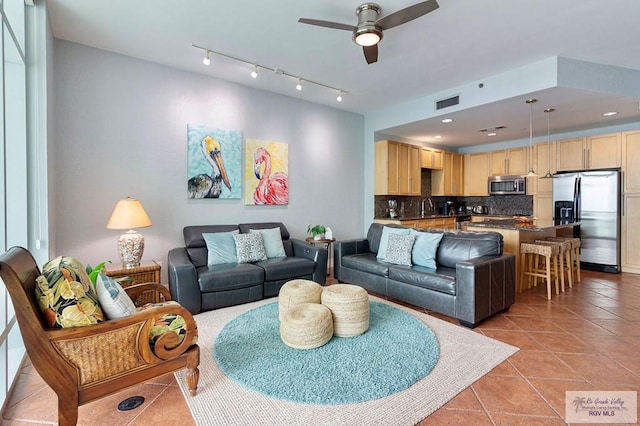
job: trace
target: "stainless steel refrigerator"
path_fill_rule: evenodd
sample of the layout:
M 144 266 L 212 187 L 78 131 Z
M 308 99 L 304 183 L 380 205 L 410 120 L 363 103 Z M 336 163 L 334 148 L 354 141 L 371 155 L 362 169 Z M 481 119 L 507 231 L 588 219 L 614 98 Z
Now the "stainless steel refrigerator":
M 581 238 L 581 268 L 615 273 L 620 272 L 620 188 L 621 174 L 619 169 L 604 169 L 575 172 L 557 173 L 553 178 L 553 195 L 554 219 L 557 223 L 568 222 L 573 220 L 582 222 L 579 227 L 574 228 L 574 236 Z

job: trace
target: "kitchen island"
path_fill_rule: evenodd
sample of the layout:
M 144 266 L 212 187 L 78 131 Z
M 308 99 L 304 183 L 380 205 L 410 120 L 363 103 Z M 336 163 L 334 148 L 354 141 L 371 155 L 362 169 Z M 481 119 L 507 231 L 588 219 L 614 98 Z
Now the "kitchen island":
M 558 235 L 558 230 L 563 229 L 572 228 L 580 224 L 580 222 L 576 222 L 557 224 L 550 220 L 535 220 L 530 223 L 523 223 L 513 219 L 509 220 L 498 220 L 474 223 L 469 223 L 467 227 L 468 231 L 490 231 L 497 232 L 503 235 L 504 252 L 516 255 L 516 291 L 521 292 L 522 290 L 520 280 L 520 244 L 523 242 L 531 242 L 549 237 L 553 237 Z

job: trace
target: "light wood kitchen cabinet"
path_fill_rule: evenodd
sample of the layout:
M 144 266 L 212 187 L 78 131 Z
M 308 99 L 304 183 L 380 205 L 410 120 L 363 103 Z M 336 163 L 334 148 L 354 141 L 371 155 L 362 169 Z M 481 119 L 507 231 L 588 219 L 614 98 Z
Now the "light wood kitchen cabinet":
M 489 174 L 493 176 L 514 175 L 523 175 L 527 173 L 529 169 L 528 156 L 529 147 L 523 147 L 519 148 L 515 148 L 495 151 L 490 152 L 489 161 L 490 165 Z
M 640 222 L 640 169 L 637 164 L 640 164 L 640 130 L 621 133 L 622 155 L 622 176 L 623 182 L 622 186 L 623 190 L 622 198 L 621 251 L 621 266 L 623 272 L 640 273 L 640 228 L 638 225 Z
M 622 155 L 621 152 L 621 133 L 613 133 L 586 137 L 560 140 L 556 142 L 557 168 L 558 171 L 566 171 L 620 167 Z
M 443 165 L 443 152 L 444 151 L 430 148 L 422 148 L 421 165 L 422 168 L 433 169 L 442 169 Z
M 421 161 L 421 147 L 387 140 L 376 142 L 375 146 L 374 185 L 374 195 L 421 195 L 421 169 L 420 165 Z
M 490 153 L 482 153 L 466 154 L 464 157 L 464 176 L 465 180 L 464 187 L 464 195 L 469 196 L 488 196 L 489 157 Z
M 456 220 L 455 216 L 446 217 L 431 218 L 418 218 L 406 220 L 382 219 L 377 219 L 373 222 L 384 224 L 396 224 L 409 227 L 423 229 L 433 228 L 442 229 L 456 229 Z
M 533 198 L 533 216 L 541 220 L 553 220 L 553 200 L 552 195 L 534 195 Z
M 527 178 L 527 195 L 552 195 L 553 185 L 553 179 L 541 179 L 549 170 L 552 174 L 556 173 L 555 160 L 556 156 L 555 149 L 555 142 L 551 142 L 550 146 L 547 142 L 534 145 L 533 150 L 533 167 L 539 176 Z
M 432 196 L 454 196 L 463 195 L 462 187 L 463 183 L 463 155 L 445 151 L 443 153 L 443 169 L 432 171 Z

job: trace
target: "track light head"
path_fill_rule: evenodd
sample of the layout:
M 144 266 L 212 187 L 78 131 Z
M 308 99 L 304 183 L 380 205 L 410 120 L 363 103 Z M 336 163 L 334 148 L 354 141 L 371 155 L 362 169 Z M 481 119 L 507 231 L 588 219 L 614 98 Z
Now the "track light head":
M 209 50 L 206 51 L 206 56 L 204 57 L 202 61 L 204 65 L 208 66 L 210 65 L 210 61 Z
M 302 81 L 303 80 L 299 79 L 297 84 L 296 86 L 296 90 L 301 91 L 302 89 Z
M 254 68 L 250 75 L 251 75 L 252 78 L 256 79 L 258 76 L 258 67 L 256 66 L 254 66 Z
M 337 102 L 342 102 L 343 98 L 342 95 L 343 93 L 344 92 L 340 91 L 336 99 Z

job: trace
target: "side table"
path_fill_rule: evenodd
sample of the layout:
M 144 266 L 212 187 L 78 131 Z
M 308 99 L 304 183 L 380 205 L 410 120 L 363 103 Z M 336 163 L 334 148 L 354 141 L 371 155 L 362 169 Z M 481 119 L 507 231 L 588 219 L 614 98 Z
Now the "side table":
M 333 263 L 333 253 L 331 249 L 331 244 L 337 240 L 335 238 L 327 239 L 323 239 L 317 240 L 312 237 L 308 237 L 305 241 L 311 244 L 318 245 L 324 245 L 328 251 L 327 270 L 327 276 L 331 276 L 332 267 Z
M 128 277 L 132 279 L 119 283 L 124 287 L 139 283 L 152 282 L 161 283 L 161 265 L 152 260 L 153 261 L 142 261 L 139 267 L 131 268 L 124 268 L 122 264 L 110 263 L 105 264 L 104 269 L 105 275 L 114 278 Z

